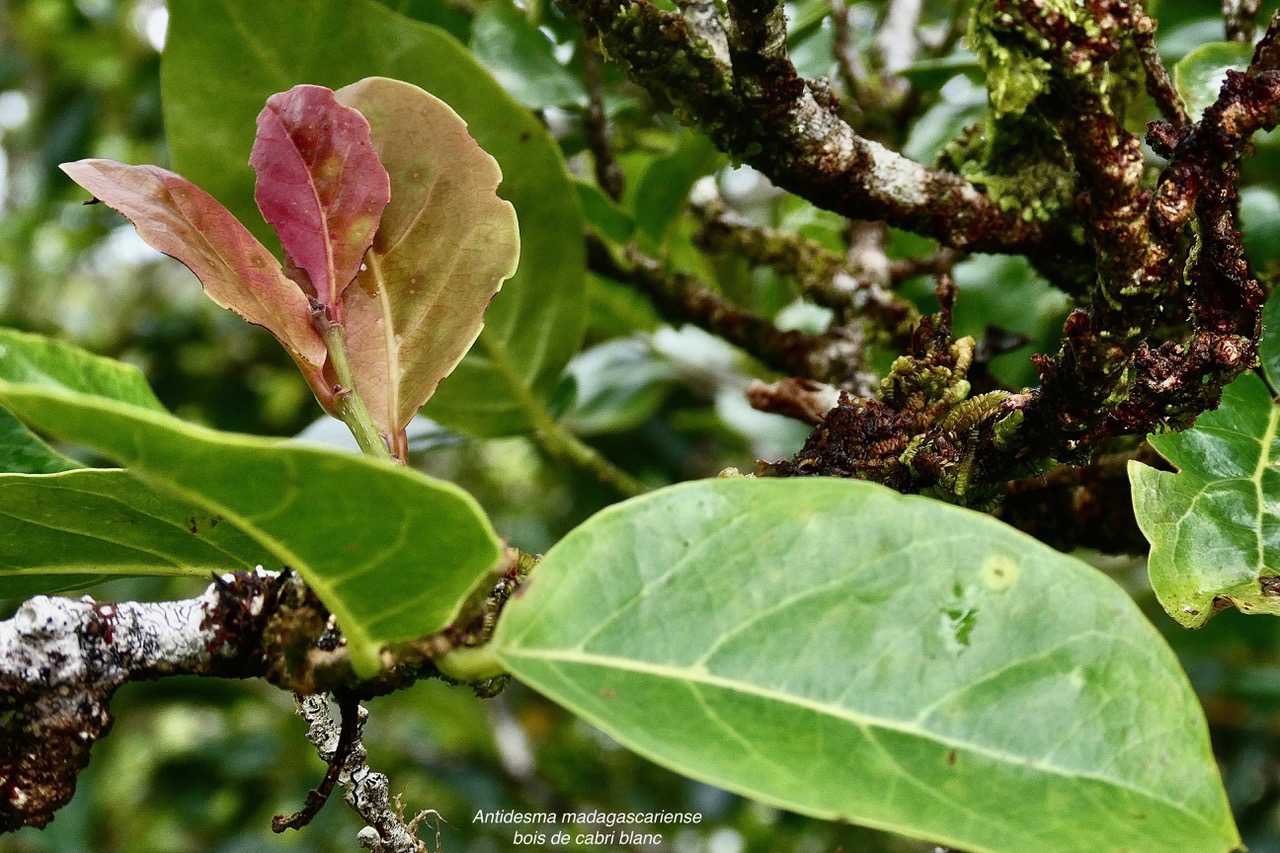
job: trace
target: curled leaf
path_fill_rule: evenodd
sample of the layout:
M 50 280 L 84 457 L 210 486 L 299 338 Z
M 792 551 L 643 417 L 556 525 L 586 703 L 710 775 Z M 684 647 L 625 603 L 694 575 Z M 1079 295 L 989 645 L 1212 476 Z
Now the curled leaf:
M 61 169 L 96 198 L 127 217 L 148 244 L 186 265 L 199 279 L 212 301 L 269 330 L 287 349 L 324 405 L 329 406 L 333 394 L 321 376 L 326 346 L 310 322 L 309 299 L 282 271 L 273 255 L 213 197 L 182 176 L 156 166 L 131 166 L 104 159 L 89 159 L 61 165 Z
M 336 92 L 337 101 L 359 110 L 369 122 L 374 146 L 391 179 L 393 193 L 358 278 L 343 294 L 344 323 L 351 366 L 360 392 L 383 434 L 398 434 L 464 356 L 481 331 L 485 309 L 504 281 L 515 273 L 519 255 L 519 233 L 514 208 L 495 193 L 502 176 L 498 163 L 468 135 L 465 122 L 445 103 L 413 85 L 384 78 L 368 78 Z
M 1199 628 L 1223 607 L 1233 606 L 1247 613 L 1280 613 L 1280 487 L 1280 406 L 1275 405 L 1265 384 L 1257 376 L 1247 372 L 1225 389 L 1218 409 L 1200 416 L 1192 430 L 1149 436 L 1150 444 L 1176 468 L 1178 472 L 1160 471 L 1132 460 L 1128 466 L 1137 523 L 1152 545 L 1147 565 L 1152 587 L 1162 607 L 1183 627 Z
M 390 195 L 389 179 L 372 146 L 368 123 L 360 113 L 335 101 L 332 90 L 319 86 L 301 85 L 270 97 L 257 120 L 258 132 L 250 162 L 257 173 L 255 197 L 265 219 L 276 229 L 288 258 L 302 273 L 298 282 L 329 309 L 333 320 L 340 320 L 340 293 L 355 277 Z

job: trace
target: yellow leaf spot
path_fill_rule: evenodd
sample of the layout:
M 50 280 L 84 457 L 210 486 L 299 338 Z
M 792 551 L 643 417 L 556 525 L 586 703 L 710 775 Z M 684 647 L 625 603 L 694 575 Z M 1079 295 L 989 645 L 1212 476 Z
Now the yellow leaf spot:
M 988 588 L 994 591 L 1003 591 L 1013 586 L 1016 581 L 1020 571 L 1020 566 L 1016 561 L 1004 556 L 993 556 L 984 561 L 981 571 L 983 581 Z

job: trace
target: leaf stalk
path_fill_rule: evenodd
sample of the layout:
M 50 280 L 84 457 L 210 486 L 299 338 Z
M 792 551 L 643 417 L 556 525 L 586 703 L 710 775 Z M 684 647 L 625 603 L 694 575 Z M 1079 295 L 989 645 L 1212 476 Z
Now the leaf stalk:
M 440 672 L 449 678 L 468 683 L 483 681 L 507 674 L 506 668 L 502 665 L 493 649 L 491 643 L 480 646 L 455 648 L 434 659 L 433 663 Z
M 395 456 L 375 424 L 371 413 L 358 391 L 347 354 L 342 326 L 331 319 L 325 306 L 313 300 L 311 308 L 313 324 L 323 339 L 337 380 L 334 399 L 336 408 L 340 418 L 349 428 L 362 452 L 367 456 L 403 463 L 404 460 Z

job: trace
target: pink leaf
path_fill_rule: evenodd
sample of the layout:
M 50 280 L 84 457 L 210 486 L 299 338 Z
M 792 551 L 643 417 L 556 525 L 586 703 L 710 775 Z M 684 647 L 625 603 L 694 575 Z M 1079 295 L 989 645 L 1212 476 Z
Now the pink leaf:
M 310 283 L 311 291 L 339 322 L 342 290 L 354 279 L 390 196 L 389 178 L 372 146 L 368 121 L 356 110 L 338 103 L 328 88 L 304 84 L 270 97 L 258 118 L 258 132 L 250 161 L 257 174 L 255 197 L 267 221 L 276 229 L 288 258 L 305 276 L 290 276 Z
M 310 322 L 309 298 L 283 274 L 277 261 L 220 202 L 180 175 L 154 166 L 131 166 L 100 158 L 62 164 L 61 169 L 98 199 L 130 219 L 146 243 L 186 265 L 198 277 L 209 297 L 220 306 L 230 309 L 250 323 L 265 327 L 286 347 L 326 409 L 332 406 L 333 391 L 321 374 L 326 356 L 325 344 Z
M 380 430 L 391 439 L 398 435 L 470 348 L 481 331 L 485 310 L 506 279 L 515 273 L 519 255 L 519 235 L 514 208 L 495 193 L 502 176 L 497 162 L 468 135 L 465 122 L 445 103 L 413 85 L 383 78 L 369 78 L 337 91 L 337 99 L 360 110 L 369 121 L 377 154 L 390 175 L 394 189 L 362 271 L 343 295 L 347 346 L 356 384 Z

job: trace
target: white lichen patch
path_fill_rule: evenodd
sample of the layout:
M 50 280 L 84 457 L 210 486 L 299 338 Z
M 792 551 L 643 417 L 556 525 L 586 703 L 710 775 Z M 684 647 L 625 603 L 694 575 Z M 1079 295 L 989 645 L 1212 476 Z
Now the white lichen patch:
M 888 149 L 876 142 L 868 140 L 864 144 L 871 157 L 870 186 L 876 191 L 898 205 L 907 206 L 920 206 L 926 204 L 929 199 L 926 189 L 927 174 L 923 166 Z

